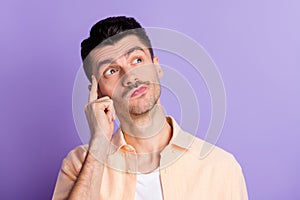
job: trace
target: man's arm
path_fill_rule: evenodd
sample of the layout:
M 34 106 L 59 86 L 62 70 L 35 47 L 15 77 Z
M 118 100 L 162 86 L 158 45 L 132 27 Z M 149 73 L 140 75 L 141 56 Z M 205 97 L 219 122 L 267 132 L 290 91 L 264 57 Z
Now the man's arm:
M 100 191 L 102 180 L 104 168 L 105 163 L 101 163 L 106 160 L 107 153 L 109 150 L 109 146 L 105 145 L 101 147 L 99 144 L 103 144 L 103 139 L 105 140 L 107 139 L 101 138 L 102 141 L 97 141 L 97 139 L 91 141 L 90 145 L 81 169 L 76 180 L 72 189 L 70 192 L 68 199 L 72 200 L 93 199 L 99 199 Z M 101 149 L 102 152 L 96 153 L 95 149 Z
M 97 88 L 97 82 L 94 76 L 92 76 L 92 85 L 90 90 L 89 101 L 85 108 L 85 112 L 91 133 L 91 140 L 81 168 L 77 176 L 74 172 L 69 172 L 67 164 L 63 166 L 58 178 L 57 185 L 52 199 L 59 199 L 68 197 L 68 199 L 99 199 L 99 198 L 104 166 L 104 162 L 106 161 L 108 153 L 110 149 L 110 140 L 112 136 L 113 129 L 114 111 L 112 101 L 109 97 L 105 97 L 98 99 Z M 65 197 L 60 197 L 55 191 L 63 191 Z M 65 189 L 70 191 L 66 191 L 62 188 L 57 188 L 65 185 L 58 182 L 67 182 Z M 68 170 L 62 170 L 64 167 Z M 70 162 L 70 159 L 65 161 Z
M 232 178 L 232 184 L 231 189 L 232 187 L 232 192 L 231 199 L 238 200 L 248 200 L 248 196 L 246 184 L 242 169 L 236 160 L 234 159 L 235 163 L 236 162 L 233 167 L 234 171 Z

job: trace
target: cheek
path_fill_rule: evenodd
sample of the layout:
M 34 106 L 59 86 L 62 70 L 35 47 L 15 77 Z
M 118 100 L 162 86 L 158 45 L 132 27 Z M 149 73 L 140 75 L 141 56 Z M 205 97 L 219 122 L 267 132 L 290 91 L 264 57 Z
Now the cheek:
M 108 81 L 104 81 L 99 84 L 101 92 L 103 96 L 109 96 L 111 99 L 113 95 L 118 92 L 117 89 L 118 91 L 117 83 L 115 82 Z
M 155 68 L 153 67 L 150 69 L 149 69 L 147 73 L 149 77 L 153 80 L 158 80 L 159 79 L 159 75 Z
M 159 84 L 160 83 L 160 79 L 158 74 L 156 72 L 152 72 L 151 77 L 149 75 L 149 78 L 153 84 Z
M 101 92 L 102 96 L 111 96 L 110 93 L 110 89 L 111 91 L 110 87 L 107 87 L 110 85 L 102 81 L 99 83 L 99 88 Z

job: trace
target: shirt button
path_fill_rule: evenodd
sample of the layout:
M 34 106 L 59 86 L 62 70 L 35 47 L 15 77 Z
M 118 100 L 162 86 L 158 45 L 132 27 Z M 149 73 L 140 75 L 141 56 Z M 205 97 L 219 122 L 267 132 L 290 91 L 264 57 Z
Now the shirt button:
M 129 152 L 133 152 L 132 148 L 126 145 L 127 146 L 123 146 L 123 148 L 124 150 Z

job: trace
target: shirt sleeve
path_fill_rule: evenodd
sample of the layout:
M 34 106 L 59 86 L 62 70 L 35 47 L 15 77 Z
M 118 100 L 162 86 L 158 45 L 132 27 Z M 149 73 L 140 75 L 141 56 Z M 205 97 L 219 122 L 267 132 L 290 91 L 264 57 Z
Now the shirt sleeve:
M 52 200 L 60 200 L 67 199 L 71 191 L 76 180 L 87 152 L 87 147 L 85 146 L 80 146 L 78 147 L 77 147 L 69 153 L 63 161 L 62 164 L 61 168 L 59 172 L 56 184 L 53 195 Z
M 235 200 L 248 200 L 248 196 L 247 189 L 244 177 L 241 166 L 240 166 L 238 162 L 234 159 L 235 161 L 233 169 L 234 169 L 233 172 L 232 187 L 232 198 L 230 199 Z

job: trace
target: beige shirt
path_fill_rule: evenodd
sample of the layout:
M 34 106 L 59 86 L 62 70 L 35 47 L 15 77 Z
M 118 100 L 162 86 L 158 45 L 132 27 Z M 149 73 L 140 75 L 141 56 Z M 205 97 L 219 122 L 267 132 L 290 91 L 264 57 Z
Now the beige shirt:
M 173 118 L 167 118 L 172 127 L 173 135 L 168 145 L 160 154 L 160 177 L 164 200 L 197 200 L 201 199 L 206 200 L 246 200 L 248 199 L 246 186 L 241 167 L 232 155 L 215 146 L 211 152 L 204 158 L 200 158 L 200 153 L 201 149 L 206 142 L 182 130 L 178 125 Z M 100 199 L 119 200 L 134 200 L 137 180 L 136 169 L 137 164 L 135 149 L 131 146 L 126 144 L 121 130 L 120 129 L 112 136 L 112 143 L 118 146 L 117 151 L 111 152 L 108 156 L 108 160 L 104 167 L 100 192 Z M 53 196 L 53 200 L 66 199 L 74 184 L 78 175 L 87 152 L 87 146 L 82 146 L 77 147 L 71 151 L 63 161 L 61 169 L 59 173 Z

